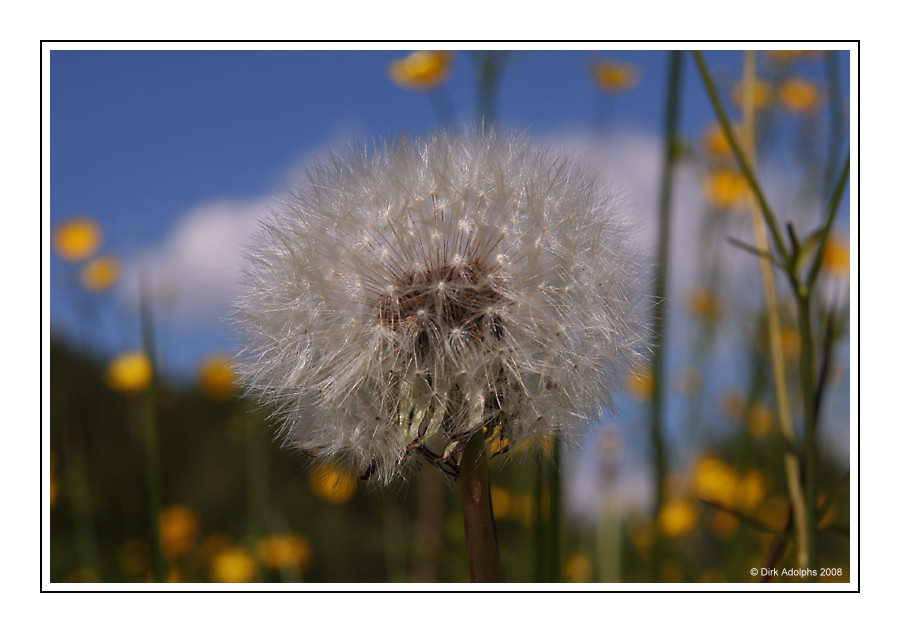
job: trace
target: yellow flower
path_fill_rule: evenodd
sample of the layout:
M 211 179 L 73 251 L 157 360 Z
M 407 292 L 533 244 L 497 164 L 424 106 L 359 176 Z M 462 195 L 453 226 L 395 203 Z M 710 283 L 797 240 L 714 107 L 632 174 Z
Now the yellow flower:
M 784 528 L 790 508 L 790 504 L 787 498 L 780 496 L 767 498 L 759 507 L 757 515 L 760 521 L 773 528 L 781 529 Z
M 54 249 L 59 257 L 70 262 L 82 261 L 95 253 L 101 242 L 101 230 L 98 224 L 89 218 L 76 218 L 67 221 L 57 227 L 53 235 Z
M 602 60 L 594 63 L 591 68 L 591 74 L 598 87 L 605 92 L 612 93 L 619 93 L 624 92 L 632 88 L 639 82 L 641 74 L 639 68 L 632 64 L 610 60 Z
M 810 111 L 814 109 L 819 105 L 821 96 L 819 90 L 814 83 L 801 78 L 792 78 L 785 81 L 781 86 L 779 92 L 780 101 L 785 108 L 792 112 L 801 113 Z
M 719 503 L 726 506 L 732 506 L 738 485 L 738 477 L 731 467 L 711 455 L 700 459 L 695 466 L 692 481 L 694 490 L 699 498 Z
M 152 369 L 149 359 L 143 351 L 124 352 L 118 356 L 108 365 L 105 376 L 106 384 L 114 390 L 126 393 L 138 393 L 143 391 L 150 385 L 152 378 Z
M 707 199 L 713 206 L 723 210 L 732 208 L 746 201 L 749 197 L 749 188 L 743 175 L 738 171 L 731 169 L 715 169 L 708 174 L 705 184 L 705 191 Z
M 742 476 L 739 481 L 736 490 L 736 505 L 745 510 L 751 510 L 757 507 L 764 497 L 767 489 L 765 478 L 761 471 L 757 469 L 751 469 Z
M 355 494 L 357 486 L 354 476 L 338 466 L 330 465 L 325 465 L 314 470 L 309 477 L 309 484 L 312 491 L 317 497 L 334 504 L 342 504 L 348 501 Z
M 511 519 L 513 515 L 514 500 L 512 494 L 504 488 L 497 486 L 491 486 L 491 503 L 495 520 L 504 520 Z
M 635 368 L 632 373 L 628 375 L 628 388 L 633 398 L 639 401 L 644 401 L 650 398 L 653 392 L 654 382 L 651 367 L 642 365 Z
M 779 335 L 784 359 L 788 361 L 796 360 L 799 357 L 801 349 L 801 339 L 798 330 L 791 327 L 782 327 Z M 763 331 L 763 348 L 768 355 L 770 351 L 768 331 Z
M 564 567 L 564 577 L 566 582 L 575 583 L 585 583 L 591 581 L 591 573 L 592 569 L 590 561 L 587 556 L 581 553 L 576 553 L 569 556 L 565 562 Z
M 417 51 L 404 58 L 392 61 L 388 68 L 389 77 L 397 84 L 408 89 L 421 90 L 428 90 L 442 83 L 446 78 L 450 69 L 452 57 L 452 53 L 448 51 Z
M 726 136 L 721 126 L 716 122 L 709 125 L 704 133 L 704 144 L 709 154 L 713 156 L 723 157 L 731 155 L 731 149 Z
M 837 277 L 849 277 L 850 271 L 851 255 L 849 244 L 841 238 L 833 236 L 829 236 L 824 245 L 822 264 L 824 269 L 830 274 Z
M 753 95 L 752 104 L 755 109 L 762 109 L 770 105 L 773 100 L 773 89 L 768 83 L 757 80 L 753 85 Z M 735 87 L 732 96 L 733 102 L 739 107 L 743 107 L 743 85 L 739 83 Z
M 707 321 L 715 320 L 719 315 L 719 304 L 716 296 L 701 288 L 693 288 L 690 292 L 687 299 L 687 307 L 689 312 L 700 320 Z
M 178 558 L 193 549 L 198 531 L 198 519 L 191 509 L 185 506 L 171 506 L 162 510 L 159 519 L 160 538 L 164 554 L 169 559 Z
M 110 256 L 98 258 L 90 262 L 83 267 L 80 273 L 80 280 L 83 286 L 88 290 L 94 292 L 100 292 L 108 289 L 115 283 L 118 278 L 119 269 L 118 260 Z
M 683 499 L 677 499 L 666 502 L 660 511 L 658 518 L 658 527 L 663 534 L 671 538 L 675 538 L 683 535 L 689 532 L 697 522 L 699 514 L 695 506 Z
M 58 459 L 55 451 L 51 448 L 50 453 L 50 474 L 49 491 L 50 505 L 53 506 L 57 498 L 58 498 L 60 486 L 58 477 L 56 473 L 57 469 Z
M 271 569 L 291 569 L 302 570 L 307 568 L 312 558 L 312 550 L 307 540 L 299 534 L 274 534 L 261 539 L 258 548 L 260 559 L 265 566 Z
M 198 381 L 202 392 L 211 400 L 221 401 L 229 399 L 235 391 L 235 378 L 232 368 L 232 357 L 225 354 L 216 354 L 208 357 L 201 363 L 198 373 Z
M 774 62 L 780 64 L 787 64 L 795 61 L 804 60 L 811 60 L 820 57 L 824 51 L 816 50 L 769 50 L 766 55 Z
M 773 415 L 770 409 L 765 405 L 756 403 L 752 405 L 748 413 L 748 418 L 747 422 L 750 435 L 757 438 L 764 436 L 768 432 L 772 425 L 773 419 Z
M 212 562 L 211 577 L 214 582 L 227 583 L 244 583 L 252 581 L 256 573 L 256 562 L 245 549 L 238 547 L 227 547 L 216 554 Z

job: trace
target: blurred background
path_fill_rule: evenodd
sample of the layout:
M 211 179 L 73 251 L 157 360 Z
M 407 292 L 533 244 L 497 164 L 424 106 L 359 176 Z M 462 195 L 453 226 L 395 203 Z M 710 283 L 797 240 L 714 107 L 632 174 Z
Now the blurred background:
M 658 364 L 636 367 L 619 390 L 617 411 L 598 418 L 579 443 L 555 449 L 550 439 L 532 451 L 491 461 L 492 497 L 503 569 L 509 582 L 751 582 L 750 567 L 797 567 L 783 434 L 777 418 L 764 289 L 754 245 L 753 202 L 690 54 L 681 56 L 674 135 L 664 136 L 672 58 L 668 51 L 179 51 L 53 50 L 50 54 L 50 434 L 44 484 L 50 512 L 52 582 L 463 582 L 469 579 L 457 490 L 428 471 L 384 491 L 331 470 L 311 470 L 305 457 L 280 450 L 265 422 L 266 411 L 236 393 L 228 365 L 239 344 L 227 318 L 239 278 L 242 249 L 266 212 L 277 207 L 306 165 L 337 147 L 483 122 L 524 131 L 588 164 L 630 201 L 635 237 L 667 282 L 661 299 L 665 321 Z M 744 51 L 708 51 L 703 55 L 731 120 L 740 127 L 751 104 L 757 175 L 778 221 L 803 238 L 820 229 L 850 140 L 850 51 L 756 51 L 751 83 Z M 844 195 L 821 254 L 822 271 L 813 293 L 818 415 L 816 428 L 818 568 L 831 570 L 818 581 L 849 581 L 850 394 L 849 305 L 851 295 L 850 204 Z M 802 438 L 801 333 L 788 284 L 776 268 L 777 313 L 793 427 Z M 660 237 L 661 198 L 668 201 L 670 229 Z M 661 195 L 665 173 L 672 173 L 671 194 Z

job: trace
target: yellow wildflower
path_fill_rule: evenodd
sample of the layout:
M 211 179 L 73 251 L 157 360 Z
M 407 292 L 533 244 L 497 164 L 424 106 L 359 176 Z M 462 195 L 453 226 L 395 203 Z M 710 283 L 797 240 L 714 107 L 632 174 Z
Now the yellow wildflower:
M 714 207 L 724 210 L 733 208 L 749 199 L 749 187 L 743 175 L 735 169 L 714 169 L 706 176 L 705 191 L 707 199 Z
M 689 293 L 686 304 L 689 312 L 700 320 L 708 321 L 715 320 L 719 315 L 719 303 L 715 295 L 701 288 L 692 288 Z
M 773 528 L 781 529 L 785 527 L 790 506 L 788 499 L 782 496 L 775 496 L 767 499 L 761 504 L 756 514 L 761 522 Z
M 749 409 L 747 422 L 750 435 L 757 438 L 764 436 L 768 432 L 772 425 L 773 421 L 773 415 L 770 409 L 766 405 L 755 403 Z
M 314 470 L 309 477 L 309 484 L 312 491 L 317 497 L 334 504 L 342 504 L 348 501 L 355 494 L 357 486 L 356 481 L 352 474 L 335 465 L 325 465 Z
M 252 581 L 256 573 L 256 562 L 245 549 L 238 547 L 227 547 L 216 554 L 212 562 L 211 577 L 214 582 L 227 583 L 244 583 Z
M 81 269 L 80 276 L 81 284 L 88 290 L 94 292 L 100 292 L 108 289 L 115 283 L 118 278 L 119 269 L 118 260 L 110 256 L 98 258 L 88 263 Z
M 592 567 L 589 558 L 581 553 L 576 553 L 569 556 L 565 562 L 564 567 L 564 578 L 566 582 L 575 583 L 583 583 L 591 581 L 591 575 Z
M 143 351 L 124 352 L 118 356 L 108 365 L 105 376 L 106 383 L 111 389 L 126 393 L 138 393 L 143 391 L 150 385 L 152 378 L 152 369 L 149 359 Z
M 169 559 L 178 558 L 193 549 L 198 531 L 198 519 L 192 510 L 185 506 L 169 506 L 162 510 L 159 519 L 160 538 L 164 554 Z
M 513 518 L 514 501 L 513 496 L 510 492 L 503 488 L 498 486 L 491 486 L 491 503 L 495 520 L 505 520 Z
M 642 365 L 635 368 L 628 377 L 628 388 L 633 398 L 639 401 L 644 401 L 650 398 L 653 392 L 654 384 L 652 370 L 649 366 Z
M 452 53 L 448 51 L 417 51 L 404 58 L 392 61 L 388 68 L 389 77 L 397 84 L 405 88 L 417 90 L 428 90 L 442 83 L 446 78 L 450 69 L 452 57 Z
M 624 92 L 632 88 L 639 82 L 641 74 L 639 67 L 628 63 L 610 60 L 603 60 L 594 63 L 591 67 L 591 74 L 595 82 L 602 91 L 609 93 L 619 93 Z
M 695 506 L 683 499 L 677 499 L 666 502 L 660 511 L 658 518 L 658 527 L 663 534 L 671 538 L 676 538 L 688 533 L 693 528 L 697 521 L 699 514 Z
M 769 50 L 767 55 L 773 62 L 784 65 L 795 61 L 816 59 L 822 55 L 824 51 L 818 50 Z
M 699 498 L 719 503 L 726 506 L 732 506 L 738 485 L 738 477 L 734 470 L 728 465 L 713 456 L 707 456 L 700 459 L 695 466 L 692 480 L 693 488 Z
M 101 230 L 98 224 L 89 218 L 76 218 L 67 221 L 57 227 L 53 236 L 54 249 L 59 257 L 67 261 L 74 262 L 86 259 L 95 253 L 101 242 Z
M 235 378 L 232 368 L 232 357 L 225 354 L 215 354 L 208 357 L 201 363 L 198 373 L 198 381 L 202 392 L 211 400 L 221 401 L 229 399 L 235 391 Z
M 307 540 L 302 535 L 290 533 L 288 534 L 275 534 L 267 536 L 260 541 L 258 548 L 260 559 L 265 566 L 273 570 L 282 569 L 291 569 L 302 570 L 307 568 L 312 558 L 312 550 Z
M 758 80 L 753 83 L 753 107 L 756 109 L 762 109 L 770 105 L 773 100 L 773 89 L 768 83 Z M 739 107 L 743 107 L 743 85 L 739 83 L 736 85 L 732 94 L 732 101 Z
M 751 510 L 758 506 L 764 497 L 766 492 L 767 487 L 764 475 L 759 469 L 751 469 L 742 475 L 739 480 L 735 493 L 737 506 L 745 510 Z
M 815 84 L 807 80 L 800 78 L 792 78 L 785 81 L 781 86 L 779 92 L 779 97 L 782 104 L 786 109 L 792 112 L 799 113 L 809 112 L 814 109 L 819 105 L 821 98 L 820 92 Z
M 851 252 L 848 244 L 844 239 L 833 236 L 829 236 L 823 248 L 823 254 L 822 265 L 825 271 L 836 277 L 849 277 L 850 272 Z

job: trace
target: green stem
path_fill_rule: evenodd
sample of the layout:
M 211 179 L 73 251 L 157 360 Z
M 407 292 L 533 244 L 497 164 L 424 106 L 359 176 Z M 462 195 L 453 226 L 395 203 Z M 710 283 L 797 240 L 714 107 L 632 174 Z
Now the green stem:
M 815 434 L 815 408 L 816 388 L 814 375 L 815 371 L 813 363 L 813 346 L 809 295 L 802 291 L 797 296 L 798 305 L 799 325 L 801 337 L 801 364 L 800 373 L 803 398 L 804 424 L 804 434 L 805 502 L 808 560 L 809 568 L 816 568 L 817 562 L 816 554 L 817 520 L 816 516 L 817 496 L 817 456 Z
M 758 182 L 756 176 L 738 142 L 711 77 L 702 56 L 702 52 L 694 50 L 693 55 L 709 98 L 716 113 L 720 126 L 726 137 L 732 152 L 744 176 L 751 188 L 771 234 L 777 251 L 783 262 L 790 261 L 785 243 L 779 231 L 775 218 Z
M 479 430 L 469 439 L 463 452 L 460 467 L 460 485 L 462 509 L 471 582 L 503 582 L 491 505 L 489 476 L 483 431 Z
M 140 290 L 140 303 L 141 325 L 144 351 L 151 365 L 151 382 L 144 395 L 145 464 L 148 493 L 150 540 L 153 562 L 154 578 L 156 582 L 164 582 L 166 578 L 166 571 L 160 535 L 159 522 L 162 506 L 162 491 L 157 414 L 158 365 L 156 361 L 152 314 L 146 292 L 146 286 L 141 279 Z
M 849 151 L 845 158 L 840 176 L 831 195 L 827 212 L 827 217 L 825 226 L 821 233 L 815 254 L 812 260 L 811 266 L 807 277 L 806 286 L 811 289 L 816 280 L 822 263 L 824 246 L 830 232 L 841 199 L 848 180 L 849 172 L 850 156 Z
M 664 164 L 659 203 L 658 258 L 656 266 L 656 276 L 652 347 L 654 351 L 652 366 L 653 387 L 651 403 L 650 426 L 655 485 L 654 520 L 658 519 L 664 500 L 666 474 L 669 467 L 664 436 L 665 386 L 665 301 L 667 295 L 669 250 L 673 178 L 676 152 L 681 81 L 681 51 L 671 51 L 669 61 L 669 76 L 665 119 Z M 661 542 L 658 537 L 654 543 L 653 558 L 654 578 L 658 580 L 662 555 Z

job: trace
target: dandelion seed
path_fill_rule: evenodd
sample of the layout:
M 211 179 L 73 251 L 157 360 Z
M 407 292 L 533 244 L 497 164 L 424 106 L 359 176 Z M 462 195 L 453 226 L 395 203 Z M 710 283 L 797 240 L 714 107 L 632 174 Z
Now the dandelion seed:
M 397 142 L 372 151 L 359 150 L 317 167 L 290 204 L 269 218 L 247 260 L 245 296 L 237 303 L 236 319 L 246 342 L 235 369 L 247 391 L 274 408 L 284 444 L 354 473 L 386 483 L 405 472 L 412 463 L 426 461 L 450 472 L 469 437 L 485 427 L 511 449 L 547 434 L 577 435 L 599 411 L 608 410 L 619 371 L 637 363 L 646 344 L 639 307 L 641 267 L 621 214 L 620 200 L 585 170 L 518 135 L 481 132 L 460 136 L 438 133 L 425 140 Z M 532 246 L 544 227 L 548 230 L 539 250 Z M 430 200 L 455 201 L 442 210 Z M 369 248 L 355 248 L 366 236 L 373 242 Z M 360 279 L 358 290 L 344 279 Z M 489 203 L 477 195 L 490 190 Z

